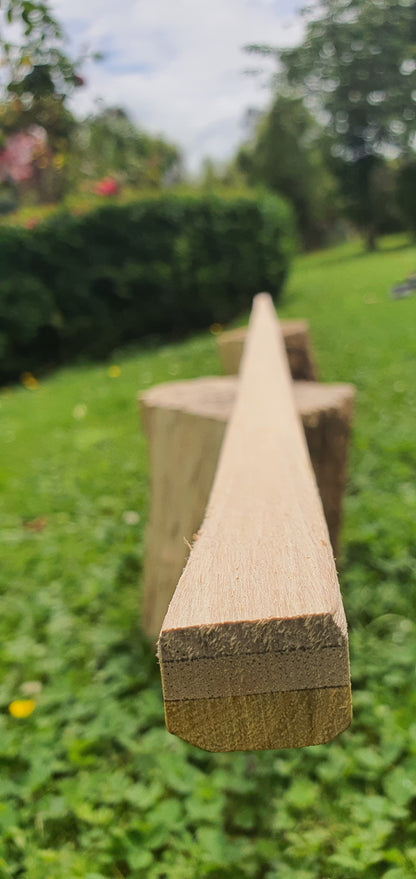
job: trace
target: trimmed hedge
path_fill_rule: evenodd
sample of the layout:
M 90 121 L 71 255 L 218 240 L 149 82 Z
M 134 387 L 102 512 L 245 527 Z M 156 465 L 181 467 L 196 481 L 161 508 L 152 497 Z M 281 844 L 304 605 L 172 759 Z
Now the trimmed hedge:
M 248 308 L 254 293 L 265 289 L 278 299 L 290 262 L 294 241 L 292 214 L 287 204 L 276 196 L 255 197 L 247 195 L 235 197 L 169 195 L 117 206 L 109 205 L 82 216 L 59 214 L 34 230 L 6 227 L 0 228 L 0 377 L 3 381 L 16 379 L 22 372 L 48 368 L 80 357 L 103 357 L 121 344 L 151 335 L 174 338 L 215 322 L 228 322 Z

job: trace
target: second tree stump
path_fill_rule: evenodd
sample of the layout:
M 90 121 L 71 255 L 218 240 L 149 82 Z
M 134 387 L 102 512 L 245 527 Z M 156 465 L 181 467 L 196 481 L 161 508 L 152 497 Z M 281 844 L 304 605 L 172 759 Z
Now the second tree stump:
M 186 544 L 190 544 L 203 519 L 214 477 L 225 429 L 234 403 L 238 379 L 234 377 L 214 377 L 178 382 L 171 382 L 154 387 L 141 396 L 141 411 L 150 449 L 151 481 L 151 503 L 146 542 L 143 607 L 143 628 L 149 636 L 158 635 L 166 611 L 189 552 Z M 336 555 L 342 516 L 342 501 L 346 478 L 347 457 L 355 391 L 349 384 L 321 384 L 310 381 L 296 381 L 294 385 L 295 402 L 301 418 L 334 552 Z

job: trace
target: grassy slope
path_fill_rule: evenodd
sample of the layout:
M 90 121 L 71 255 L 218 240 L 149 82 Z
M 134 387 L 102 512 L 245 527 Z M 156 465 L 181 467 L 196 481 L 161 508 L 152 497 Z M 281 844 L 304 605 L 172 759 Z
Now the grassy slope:
M 309 317 L 323 380 L 353 380 L 359 391 L 345 531 L 343 590 L 350 627 L 355 716 L 352 728 L 331 745 L 295 751 L 210 756 L 179 741 L 165 731 L 158 673 L 151 649 L 140 634 L 137 618 L 138 588 L 147 500 L 147 459 L 134 401 L 137 390 L 164 380 L 219 372 L 213 337 L 204 336 L 184 344 L 120 358 L 121 376 L 111 379 L 106 365 L 62 371 L 34 391 L 14 390 L 1 395 L 2 449 L 0 532 L 3 561 L 0 626 L 0 766 L 0 877 L 27 876 L 32 879 L 147 877 L 233 879 L 347 879 L 356 877 L 402 879 L 416 875 L 416 662 L 415 479 L 416 452 L 413 421 L 415 402 L 416 299 L 394 302 L 387 297 L 389 287 L 416 268 L 416 249 L 391 238 L 380 254 L 366 255 L 355 244 L 298 259 L 281 314 Z M 25 695 L 27 681 L 42 683 L 34 713 L 24 721 L 10 717 L 7 705 Z M 129 524 L 126 511 L 139 513 L 139 524 Z M 38 519 L 43 531 L 21 526 Z

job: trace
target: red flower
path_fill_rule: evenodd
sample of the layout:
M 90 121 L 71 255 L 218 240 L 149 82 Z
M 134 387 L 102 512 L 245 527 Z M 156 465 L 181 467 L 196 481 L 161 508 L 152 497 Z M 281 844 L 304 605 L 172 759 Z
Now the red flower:
M 120 187 L 118 183 L 115 178 L 110 176 L 105 178 L 96 185 L 95 190 L 96 194 L 104 196 L 112 196 L 117 195 L 120 191 Z

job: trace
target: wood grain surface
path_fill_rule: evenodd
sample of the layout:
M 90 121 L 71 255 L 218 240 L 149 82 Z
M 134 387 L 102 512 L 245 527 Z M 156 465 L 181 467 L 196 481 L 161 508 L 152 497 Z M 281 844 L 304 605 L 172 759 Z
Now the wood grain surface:
M 280 324 L 292 378 L 296 380 L 316 381 L 318 377 L 318 370 L 313 356 L 308 322 L 304 320 L 283 320 Z M 219 355 L 225 375 L 234 375 L 238 374 L 248 328 L 244 327 L 222 332 L 217 338 Z
M 347 628 L 328 532 L 293 394 L 287 358 L 270 297 L 261 293 L 255 300 L 242 363 L 235 407 L 229 422 L 205 519 L 170 605 L 160 633 L 159 652 L 168 728 L 183 738 L 210 750 L 224 750 L 296 746 L 326 741 L 349 724 L 351 712 Z M 204 722 L 209 704 L 212 722 Z M 339 689 L 336 699 L 329 694 Z

